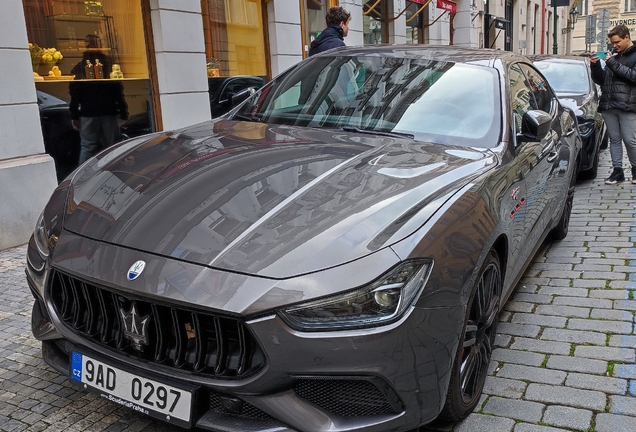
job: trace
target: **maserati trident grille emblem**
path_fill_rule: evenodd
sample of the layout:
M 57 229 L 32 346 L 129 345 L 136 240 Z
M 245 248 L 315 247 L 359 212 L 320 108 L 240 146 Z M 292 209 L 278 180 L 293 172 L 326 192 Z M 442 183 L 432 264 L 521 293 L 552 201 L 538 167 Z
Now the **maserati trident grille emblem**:
M 127 275 L 127 279 L 131 281 L 136 279 L 136 278 L 140 276 L 144 269 L 146 264 L 143 260 L 137 260 L 129 269 Z
M 131 340 L 133 348 L 138 351 L 142 351 L 143 349 L 142 345 L 148 345 L 148 339 L 147 328 L 151 316 L 140 317 L 137 312 L 135 302 L 133 302 L 130 311 L 126 312 L 122 307 L 119 310 L 124 330 L 124 336 Z

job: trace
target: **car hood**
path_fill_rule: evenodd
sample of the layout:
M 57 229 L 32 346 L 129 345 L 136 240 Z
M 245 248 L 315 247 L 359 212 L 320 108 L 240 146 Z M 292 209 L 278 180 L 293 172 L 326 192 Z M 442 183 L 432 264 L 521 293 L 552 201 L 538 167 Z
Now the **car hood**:
M 226 271 L 282 279 L 332 267 L 364 257 L 404 238 L 419 228 L 452 193 L 495 164 L 497 159 L 491 151 L 439 145 L 407 139 L 366 135 L 330 130 L 219 120 L 167 134 L 157 134 L 124 142 L 85 164 L 75 176 L 70 189 L 64 223 L 65 229 L 88 238 Z

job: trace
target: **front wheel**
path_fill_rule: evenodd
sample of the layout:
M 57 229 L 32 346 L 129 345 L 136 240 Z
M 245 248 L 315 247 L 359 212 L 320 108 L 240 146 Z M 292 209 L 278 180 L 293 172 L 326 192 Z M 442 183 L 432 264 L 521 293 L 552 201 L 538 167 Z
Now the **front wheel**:
M 550 233 L 550 236 L 553 241 L 558 241 L 563 239 L 567 236 L 569 228 L 569 224 L 572 210 L 576 179 L 576 175 L 573 175 L 570 182 L 567 193 L 563 208 L 562 215 L 558 223 L 552 230 Z M 575 170 L 577 169 L 575 166 Z
M 502 292 L 502 280 L 499 257 L 493 249 L 486 258 L 469 299 L 461 340 L 453 366 L 451 378 L 444 408 L 440 414 L 440 418 L 454 422 L 461 420 L 468 416 L 477 404 L 481 395 L 486 377 L 494 345 Z

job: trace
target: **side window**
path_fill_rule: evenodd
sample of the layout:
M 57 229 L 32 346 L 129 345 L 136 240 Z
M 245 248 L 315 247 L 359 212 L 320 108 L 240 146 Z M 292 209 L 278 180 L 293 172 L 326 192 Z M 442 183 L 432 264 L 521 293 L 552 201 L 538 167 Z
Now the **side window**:
M 537 104 L 537 109 L 542 110 L 548 113 L 552 113 L 553 100 L 554 98 L 547 81 L 534 69 L 526 65 L 521 65 L 521 67 L 526 76 L 528 82 L 532 90 L 532 92 Z
M 521 133 L 521 122 L 524 114 L 528 111 L 537 109 L 536 103 L 532 94 L 531 88 L 527 82 L 525 76 L 517 64 L 510 67 L 509 79 L 512 108 L 514 116 L 515 130 L 516 134 Z

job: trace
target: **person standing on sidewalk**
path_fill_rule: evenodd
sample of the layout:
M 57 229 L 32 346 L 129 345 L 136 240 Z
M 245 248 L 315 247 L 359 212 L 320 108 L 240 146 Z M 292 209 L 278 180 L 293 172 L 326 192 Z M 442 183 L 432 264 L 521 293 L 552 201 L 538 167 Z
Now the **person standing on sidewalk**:
M 613 168 L 611 175 L 605 180 L 605 184 L 614 184 L 625 181 L 625 177 L 622 166 L 623 150 L 623 141 L 631 165 L 632 183 L 636 185 L 636 47 L 631 40 L 629 29 L 622 23 L 609 30 L 608 37 L 614 52 L 607 53 L 606 61 L 606 67 L 602 68 L 598 57 L 594 54 L 590 56 L 592 77 L 595 83 L 601 86 L 602 95 L 600 99 L 599 108 L 606 124 L 610 141 L 610 152 Z
M 312 56 L 321 52 L 334 48 L 345 46 L 344 39 L 348 34 L 349 24 L 351 16 L 346 10 L 341 7 L 331 7 L 326 14 L 326 20 L 327 28 L 321 32 L 319 36 L 312 41 L 308 56 Z

